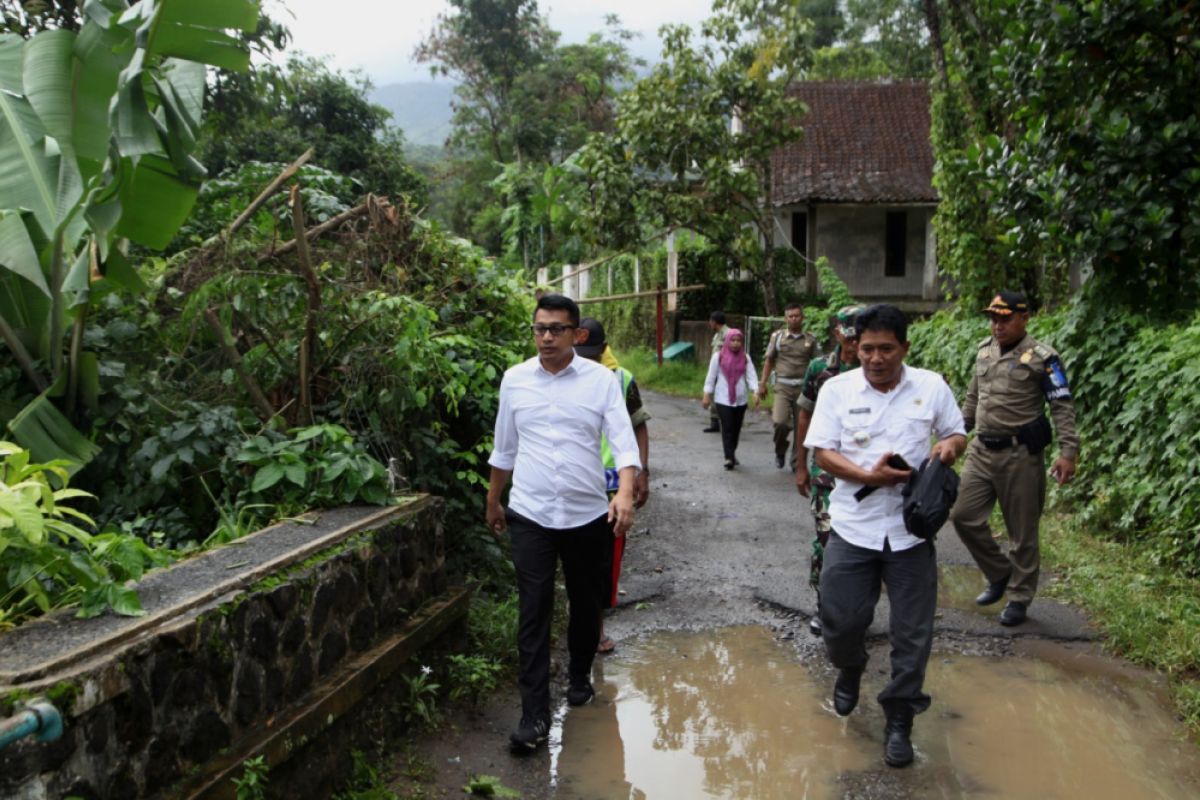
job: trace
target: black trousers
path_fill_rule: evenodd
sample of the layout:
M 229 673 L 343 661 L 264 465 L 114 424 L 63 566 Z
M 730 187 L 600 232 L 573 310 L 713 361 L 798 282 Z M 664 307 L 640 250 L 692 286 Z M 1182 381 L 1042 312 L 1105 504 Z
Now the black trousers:
M 605 515 L 583 526 L 569 529 L 548 529 L 510 510 L 506 514 L 511 543 L 511 554 L 517 577 L 519 613 L 517 640 L 519 656 L 519 685 L 524 716 L 529 719 L 550 717 L 549 669 L 551 623 L 553 615 L 555 573 L 558 559 L 562 561 L 569 604 L 568 635 L 569 677 L 585 681 L 589 678 L 599 639 L 604 549 L 612 535 Z
M 747 407 L 747 405 L 729 406 L 714 402 L 720 422 L 720 429 L 725 460 L 730 460 L 734 459 Z
M 824 552 L 824 563 L 820 578 L 820 613 L 823 637 L 830 660 L 837 668 L 864 669 L 868 658 L 864 639 L 881 593 L 881 583 L 886 584 L 890 606 L 891 680 L 876 697 L 884 708 L 907 705 L 916 714 L 929 708 L 931 697 L 922 691 L 926 668 L 931 651 L 937 596 L 936 552 L 931 540 L 897 553 L 886 545 L 882 552 L 850 544 L 833 531 Z

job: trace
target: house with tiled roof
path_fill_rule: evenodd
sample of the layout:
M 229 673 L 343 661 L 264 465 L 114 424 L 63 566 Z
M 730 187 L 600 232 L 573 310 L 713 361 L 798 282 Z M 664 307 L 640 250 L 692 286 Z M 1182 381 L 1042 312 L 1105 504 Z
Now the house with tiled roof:
M 773 183 L 770 202 L 776 213 L 776 246 L 792 246 L 812 262 L 824 255 L 855 296 L 865 301 L 890 301 L 912 309 L 931 307 L 939 297 L 936 252 L 932 218 L 938 199 L 932 180 L 934 158 L 930 141 L 930 97 L 928 84 L 920 81 L 832 81 L 795 83 L 790 91 L 810 109 L 801 122 L 804 138 L 777 150 L 773 157 Z M 815 270 L 809 270 L 809 291 L 817 290 Z

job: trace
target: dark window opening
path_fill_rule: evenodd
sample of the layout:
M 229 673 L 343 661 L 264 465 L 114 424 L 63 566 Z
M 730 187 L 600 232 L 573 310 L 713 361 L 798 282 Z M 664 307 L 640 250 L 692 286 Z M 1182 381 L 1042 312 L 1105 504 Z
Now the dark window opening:
M 802 255 L 807 256 L 807 227 L 808 225 L 807 214 L 802 212 L 793 212 L 791 218 L 791 241 L 792 247 Z
M 884 273 L 886 277 L 901 277 L 905 276 L 907 241 L 907 212 L 887 212 L 886 217 L 885 267 Z

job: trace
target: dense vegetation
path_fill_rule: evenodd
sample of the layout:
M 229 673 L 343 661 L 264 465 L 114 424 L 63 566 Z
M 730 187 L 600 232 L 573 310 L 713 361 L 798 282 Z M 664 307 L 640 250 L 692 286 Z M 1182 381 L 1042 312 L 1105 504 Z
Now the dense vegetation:
M 140 613 L 136 598 L 123 582 L 178 553 L 231 540 L 278 516 L 349 502 L 384 503 L 395 490 L 435 491 L 464 520 L 482 519 L 478 466 L 487 449 L 498 374 L 523 353 L 528 309 L 513 277 L 489 263 L 477 249 L 414 215 L 423 187 L 397 158 L 396 136 L 379 138 L 383 118 L 362 99 L 365 87 L 303 60 L 245 75 L 250 44 L 261 32 L 255 2 L 228 0 L 179 17 L 178 4 L 92 0 L 77 17 L 29 18 L 28 37 L 0 36 L 4 116 L 0 225 L 0 332 L 13 359 L 0 369 L 0 414 L 9 443 L 0 451 L 0 626 L 60 605 L 82 602 L 81 613 Z M 482 526 L 458 526 L 449 547 L 455 568 L 488 580 L 503 564 Z M 252 127 L 277 114 L 295 117 L 276 137 L 254 136 Z M 206 182 L 199 156 L 236 163 Z M 283 168 L 312 143 L 324 148 L 313 164 Z M 218 112 L 202 122 L 204 96 Z M 203 62 L 219 68 L 207 82 Z
M 1078 405 L 1083 449 L 1077 483 L 1055 492 L 1068 516 L 1060 552 L 1075 576 L 1094 575 L 1093 602 L 1106 609 L 1124 572 L 1165 576 L 1148 589 L 1174 621 L 1190 618 L 1174 592 L 1200 577 L 1200 504 L 1195 495 L 1200 407 L 1194 392 L 1200 343 L 1200 116 L 1194 99 L 1199 47 L 1191 5 L 1171 0 L 966 0 L 718 1 L 702 29 L 666 28 L 661 62 L 647 69 L 628 53 L 629 34 L 616 19 L 584 43 L 562 43 L 534 0 L 452 0 L 416 56 L 459 84 L 453 134 L 445 149 L 411 165 L 401 135 L 365 97 L 366 83 L 294 53 L 250 67 L 250 50 L 280 56 L 289 35 L 250 0 L 213 0 L 182 16 L 156 0 L 0 4 L 8 33 L 0 35 L 0 332 L 8 357 L 0 374 L 0 625 L 65 602 L 137 613 L 123 582 L 177 552 L 227 541 L 277 515 L 350 500 L 381 502 L 397 487 L 441 493 L 458 520 L 450 550 L 459 571 L 496 579 L 506 561 L 479 525 L 480 481 L 500 372 L 525 352 L 526 286 L 538 270 L 610 256 L 613 293 L 632 292 L 635 258 L 643 291 L 666 282 L 665 230 L 677 229 L 680 285 L 707 285 L 678 299 L 683 317 L 703 320 L 712 307 L 759 315 L 779 310 L 811 265 L 831 296 L 805 299 L 811 327 L 846 299 L 829 268 L 757 246 L 771 224 L 755 200 L 770 188 L 764 158 L 801 129 L 773 123 L 804 118 L 785 92 L 789 79 L 924 77 L 932 80 L 939 260 L 954 309 L 914 326 L 914 359 L 944 372 L 961 393 L 984 323 L 974 310 L 999 287 L 1024 288 L 1041 310 L 1032 329 L 1064 353 Z M 623 348 L 652 345 L 654 298 L 589 306 Z M 1180 670 L 1189 657 L 1141 646 L 1113 610 L 1116 641 L 1147 661 Z M 608 267 L 592 276 L 592 295 L 609 293 Z M 256 198 L 293 161 L 281 190 Z M 459 664 L 486 684 L 487 666 Z

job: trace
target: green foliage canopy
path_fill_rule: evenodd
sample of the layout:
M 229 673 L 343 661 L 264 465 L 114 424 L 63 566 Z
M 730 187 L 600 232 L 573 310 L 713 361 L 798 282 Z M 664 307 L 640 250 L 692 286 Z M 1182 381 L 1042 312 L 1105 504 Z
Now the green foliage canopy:
M 686 228 L 701 233 L 738 265 L 752 272 L 759 281 L 768 313 L 776 314 L 780 303 L 774 249 L 760 244 L 775 240 L 774 213 L 763 198 L 771 198 L 771 155 L 777 148 L 803 135 L 799 124 L 804 104 L 787 93 L 788 85 L 808 66 L 810 21 L 791 3 L 717 0 L 713 15 L 701 27 L 701 41 L 694 43 L 692 31 L 684 25 L 663 27 L 663 60 L 621 98 L 615 136 L 594 136 L 579 158 L 591 184 L 592 218 L 605 229 L 603 239 L 618 247 L 640 240 L 645 223 L 658 228 Z
M 1194 98 L 1200 42 L 1189 5 L 1169 0 L 1075 0 L 1048 6 L 1031 0 L 995 0 L 979 3 L 969 15 L 959 4 L 950 4 L 945 15 L 945 67 L 934 108 L 934 136 L 938 162 L 937 184 L 943 199 L 938 222 L 942 265 L 961 293 L 975 303 L 995 288 L 998 279 L 1050 300 L 1064 297 L 1072 267 L 1092 274 L 1104 302 L 1135 309 L 1193 308 L 1200 298 L 1200 170 L 1194 156 L 1200 146 L 1200 112 Z

